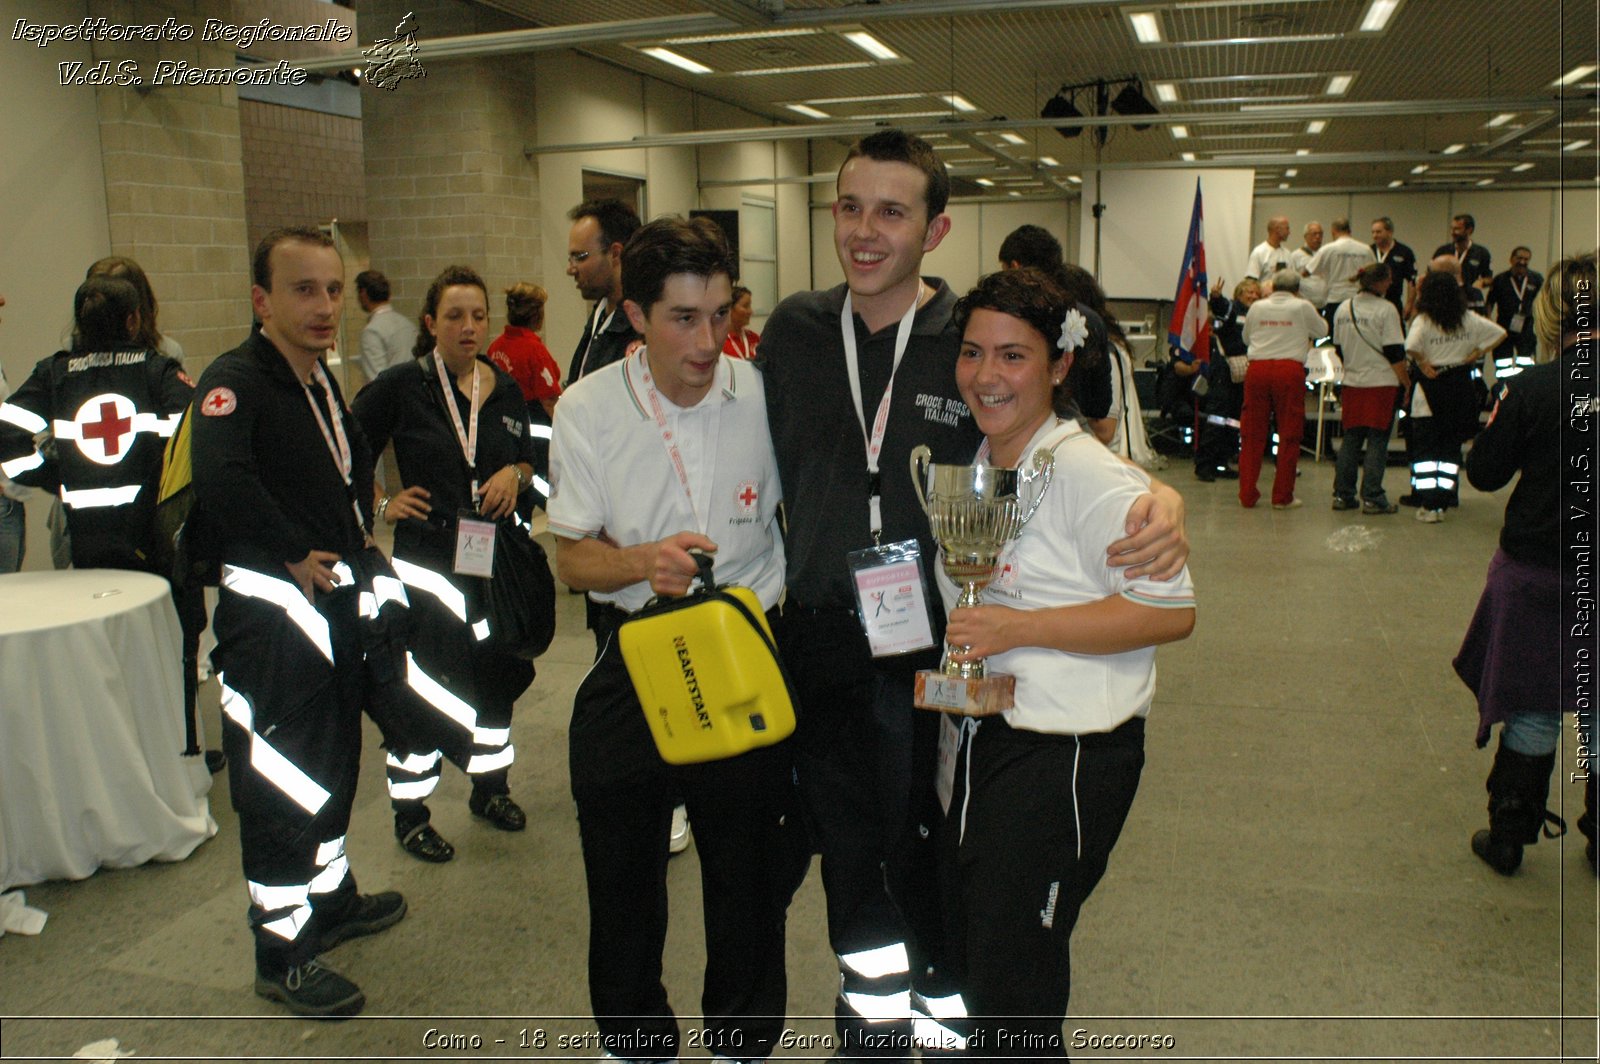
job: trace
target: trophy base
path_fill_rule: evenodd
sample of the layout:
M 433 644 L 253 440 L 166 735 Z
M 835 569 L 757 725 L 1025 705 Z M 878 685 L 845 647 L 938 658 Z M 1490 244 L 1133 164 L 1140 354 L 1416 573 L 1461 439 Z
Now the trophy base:
M 915 683 L 915 705 L 920 708 L 960 715 L 977 717 L 994 715 L 1012 707 L 1014 703 L 1015 677 L 1007 674 L 991 674 L 985 677 L 967 678 L 947 675 L 939 670 L 922 670 L 917 673 Z

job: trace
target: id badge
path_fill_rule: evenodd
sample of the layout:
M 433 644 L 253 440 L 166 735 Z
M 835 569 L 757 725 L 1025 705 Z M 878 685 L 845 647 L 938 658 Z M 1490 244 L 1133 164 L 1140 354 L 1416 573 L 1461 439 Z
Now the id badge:
M 494 522 L 484 520 L 468 511 L 458 516 L 457 534 L 453 570 L 456 574 L 488 578 L 492 576 L 494 545 L 497 527 Z
M 851 552 L 846 556 L 857 598 L 858 614 L 874 658 L 893 656 L 929 648 L 935 646 L 927 586 L 918 542 L 912 539 Z
M 1523 332 L 1525 324 L 1525 316 L 1521 313 L 1515 313 L 1511 318 L 1508 328 L 1508 332 L 1519 335 Z

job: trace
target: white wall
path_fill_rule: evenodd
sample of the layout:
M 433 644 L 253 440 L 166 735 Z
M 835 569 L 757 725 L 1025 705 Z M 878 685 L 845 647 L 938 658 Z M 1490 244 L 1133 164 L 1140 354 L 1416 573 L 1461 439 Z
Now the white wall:
M 1079 263 L 1097 274 L 1101 286 L 1111 299 L 1172 300 L 1184 257 L 1198 180 L 1203 195 L 1204 239 L 1209 280 L 1228 277 L 1231 262 L 1245 263 L 1251 245 L 1249 228 L 1254 170 L 1248 169 L 1106 171 L 1100 198 L 1105 207 L 1101 220 L 1099 270 L 1095 271 L 1093 202 L 1094 172 L 1084 173 L 1085 192 L 1081 206 Z
M 88 44 L 58 41 L 43 49 L 9 41 L 0 71 L 0 161 L 0 230 L 9 253 L 0 257 L 0 293 L 8 302 L 0 314 L 0 363 L 13 389 L 22 383 L 35 363 L 58 350 L 70 331 L 72 298 L 89 264 L 111 251 L 94 88 L 59 86 L 56 63 L 78 60 L 92 62 Z M 10 28 L 22 17 L 36 23 L 77 22 L 86 15 L 85 3 L 54 0 L 0 0 L 0 25 Z M 50 499 L 35 491 L 29 505 L 27 569 L 49 568 L 48 538 L 43 523 Z

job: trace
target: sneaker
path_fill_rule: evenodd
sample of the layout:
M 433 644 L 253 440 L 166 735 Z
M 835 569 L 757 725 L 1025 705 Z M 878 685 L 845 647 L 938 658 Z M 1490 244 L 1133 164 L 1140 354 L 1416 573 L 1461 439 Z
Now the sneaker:
M 1303 507 L 1303 501 L 1296 496 L 1288 502 L 1283 504 L 1272 503 L 1272 508 L 1276 510 L 1288 510 Z
M 520 832 L 526 828 L 526 814 L 508 794 L 496 794 L 480 802 L 475 793 L 469 800 L 469 809 L 473 816 L 486 820 L 492 825 L 500 830 L 510 832 Z
M 1397 513 L 1399 508 L 1397 504 L 1387 502 L 1381 503 L 1369 501 L 1364 501 L 1361 506 L 1362 514 L 1367 515 L 1385 515 Z
M 254 991 L 262 997 L 285 1004 L 296 1015 L 327 1018 L 346 1018 L 358 1014 L 365 1005 L 365 996 L 356 984 L 316 958 L 300 965 L 292 967 L 280 976 L 272 977 L 257 971 Z
M 349 939 L 377 933 L 397 923 L 407 912 L 406 902 L 400 893 L 391 891 L 368 895 L 358 894 L 339 919 L 321 932 L 320 951 L 326 951 Z
M 1416 518 L 1419 522 L 1432 524 L 1442 522 L 1444 518 L 1444 514 L 1442 510 L 1434 509 L 1419 509 L 1416 514 Z
M 669 841 L 669 853 L 674 854 L 681 853 L 687 849 L 689 842 L 689 831 L 686 807 L 678 804 L 673 811 Z
M 1343 497 L 1333 496 L 1331 509 L 1335 511 L 1344 511 L 1356 509 L 1359 505 L 1355 499 Z

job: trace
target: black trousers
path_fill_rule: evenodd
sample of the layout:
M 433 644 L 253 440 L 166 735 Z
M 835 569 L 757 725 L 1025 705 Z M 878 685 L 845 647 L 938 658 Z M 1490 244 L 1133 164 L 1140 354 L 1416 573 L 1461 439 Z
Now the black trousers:
M 344 841 L 356 788 L 361 739 L 360 718 L 368 688 L 356 589 L 350 587 L 319 596 L 314 608 L 307 604 L 291 580 L 227 566 L 214 621 L 218 643 L 212 657 L 223 688 L 224 749 L 229 759 L 232 803 L 239 816 L 243 868 L 251 896 L 250 916 L 258 970 L 272 976 L 317 955 L 320 932 L 355 898 L 356 886 L 344 855 Z
M 778 637 L 785 664 L 799 697 L 795 760 L 796 773 L 814 841 L 820 851 L 830 943 L 840 960 L 842 981 L 835 1014 L 839 1057 L 909 1059 L 912 1032 L 910 991 L 929 996 L 942 995 L 939 960 L 942 929 L 937 884 L 937 833 L 942 816 L 935 789 L 939 714 L 914 708 L 911 668 L 903 662 L 875 665 L 855 615 L 843 610 L 822 612 L 786 607 Z M 904 951 L 905 963 L 893 966 L 882 961 L 896 947 Z
M 1012 729 L 1000 716 L 966 722 L 956 764 L 955 784 L 944 843 L 943 884 L 949 932 L 951 974 L 959 986 L 969 1018 L 964 1025 L 969 1059 L 1060 1059 L 1067 1056 L 1061 1030 L 1070 992 L 1070 937 L 1082 906 L 1103 875 L 1132 804 L 1144 762 L 1144 719 L 1136 716 L 1107 734 L 1055 735 Z
M 666 873 L 671 814 L 676 803 L 685 801 L 693 828 L 703 890 L 706 960 L 701 1007 L 706 1035 L 700 1042 L 708 1051 L 737 1059 L 766 1057 L 783 1029 L 786 1009 L 785 924 L 787 904 L 805 871 L 795 858 L 790 745 L 785 742 L 725 760 L 685 766 L 667 765 L 657 754 L 615 639 L 616 610 L 601 613 L 603 648 L 577 692 L 569 737 L 572 791 L 577 806 L 590 914 L 589 989 L 597 1024 L 607 1051 L 624 1059 L 655 1060 L 679 1055 L 679 1029 L 660 977 L 669 910 Z

